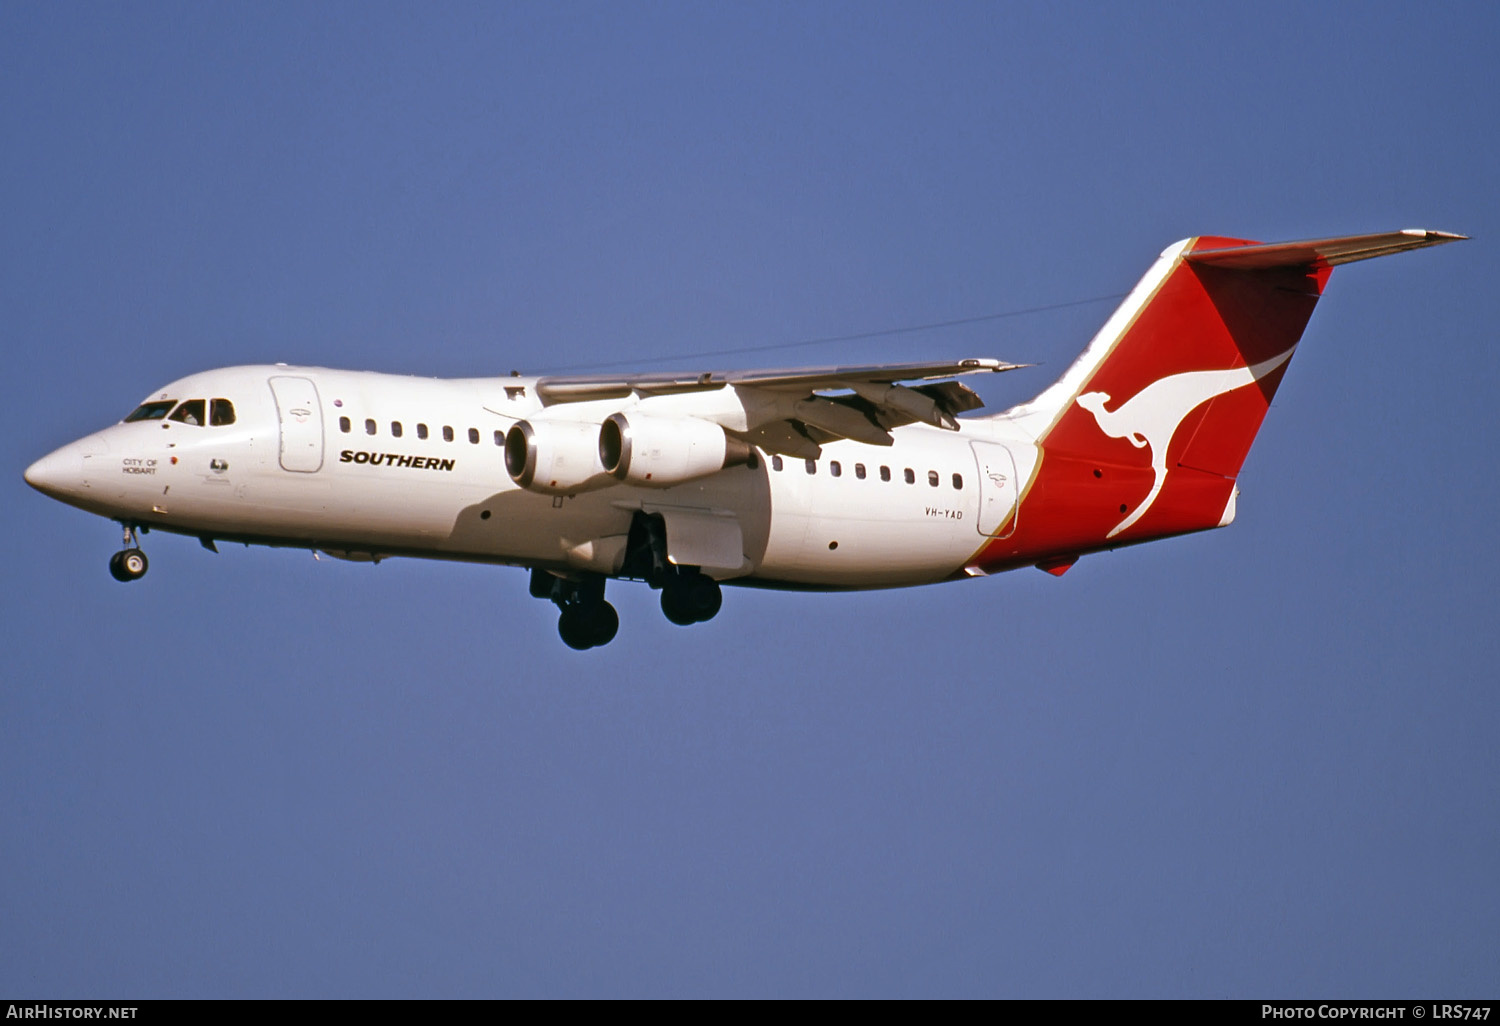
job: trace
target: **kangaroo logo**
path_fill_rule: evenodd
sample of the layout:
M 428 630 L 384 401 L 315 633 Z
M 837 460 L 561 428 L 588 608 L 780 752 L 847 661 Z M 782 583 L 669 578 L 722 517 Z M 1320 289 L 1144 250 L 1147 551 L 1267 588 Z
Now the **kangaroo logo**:
M 1152 507 L 1165 482 L 1167 452 L 1178 428 L 1191 412 L 1203 403 L 1257 381 L 1287 361 L 1294 347 L 1257 365 L 1226 370 L 1185 372 L 1164 377 L 1145 387 L 1113 412 L 1104 407 L 1112 398 L 1106 392 L 1087 392 L 1075 398 L 1077 405 L 1092 413 L 1100 430 L 1109 437 L 1127 439 L 1135 448 L 1150 447 L 1154 482 L 1145 500 L 1105 536 L 1111 539 L 1135 523 Z

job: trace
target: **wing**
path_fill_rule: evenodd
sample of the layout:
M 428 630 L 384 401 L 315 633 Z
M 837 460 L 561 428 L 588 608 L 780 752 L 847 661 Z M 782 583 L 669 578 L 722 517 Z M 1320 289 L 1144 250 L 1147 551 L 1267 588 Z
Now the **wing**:
M 668 394 L 717 389 L 730 384 L 784 390 L 848 389 L 853 381 L 875 384 L 890 384 L 901 381 L 938 379 L 985 372 L 1001 372 L 1028 365 L 1009 364 L 998 360 L 972 358 L 951 362 L 835 367 L 826 367 L 609 376 L 542 376 L 536 382 L 537 395 L 546 403 Z
M 816 458 L 823 442 L 845 438 L 881 445 L 891 445 L 890 429 L 919 421 L 956 431 L 956 414 L 983 406 L 981 399 L 971 389 L 950 378 L 977 373 L 997 373 L 1028 366 L 991 359 L 970 358 L 952 362 L 609 376 L 543 376 L 536 381 L 536 393 L 545 405 L 634 397 L 644 400 L 660 396 L 732 391 L 735 408 L 745 414 L 735 426 L 725 424 L 727 431 L 772 453 Z M 911 381 L 931 382 L 910 387 L 898 383 Z

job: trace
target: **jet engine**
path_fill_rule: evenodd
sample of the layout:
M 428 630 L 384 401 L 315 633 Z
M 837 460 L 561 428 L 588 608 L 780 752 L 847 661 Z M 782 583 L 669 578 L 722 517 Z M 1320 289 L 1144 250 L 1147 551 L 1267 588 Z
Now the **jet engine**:
M 550 421 L 531 422 L 522 420 L 510 428 L 505 437 L 504 461 L 507 471 L 516 484 L 528 490 L 555 495 L 568 495 L 616 484 L 600 464 L 600 427 L 596 424 Z
M 617 413 L 604 420 L 598 432 L 598 458 L 606 472 L 623 482 L 650 487 L 669 487 L 712 474 L 728 467 L 749 463 L 753 452 L 749 444 L 729 436 L 719 425 L 697 418 L 665 418 Z

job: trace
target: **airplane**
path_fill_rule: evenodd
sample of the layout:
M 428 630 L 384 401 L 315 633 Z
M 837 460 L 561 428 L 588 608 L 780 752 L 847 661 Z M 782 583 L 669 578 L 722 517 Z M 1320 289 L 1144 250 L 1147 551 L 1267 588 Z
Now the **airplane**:
M 280 364 L 210 370 L 166 384 L 116 424 L 47 454 L 24 471 L 27 483 L 52 498 L 121 523 L 125 547 L 108 564 L 116 581 L 137 581 L 149 567 L 138 536 L 155 529 L 195 537 L 212 552 L 219 541 L 301 548 L 359 562 L 402 556 L 510 565 L 530 569 L 530 594 L 557 606 L 561 640 L 578 651 L 609 643 L 618 632 L 619 616 L 604 596 L 607 580 L 640 580 L 658 591 L 666 619 L 683 626 L 712 619 L 722 607 L 722 584 L 823 591 L 904 587 L 971 578 L 1032 565 L 1059 577 L 1085 554 L 1228 525 L 1236 517 L 1237 476 L 1333 266 L 1467 238 L 1450 232 L 1411 230 L 1272 244 L 1215 236 L 1190 237 L 1167 248 L 1063 375 L 1033 399 L 997 414 L 965 416 L 984 404 L 958 377 L 1012 371 L 1023 365 L 977 358 L 931 363 L 695 373 L 438 379 Z

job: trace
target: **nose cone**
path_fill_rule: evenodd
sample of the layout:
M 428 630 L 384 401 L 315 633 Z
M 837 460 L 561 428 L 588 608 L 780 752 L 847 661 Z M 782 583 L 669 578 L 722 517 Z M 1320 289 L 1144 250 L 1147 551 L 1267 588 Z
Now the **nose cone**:
M 102 454 L 109 448 L 101 437 L 96 435 L 62 447 L 43 457 L 27 468 L 24 475 L 27 483 L 48 496 L 67 502 L 79 497 L 87 488 L 85 467 L 88 457 Z
M 27 468 L 24 475 L 27 483 L 48 496 L 64 500 L 82 486 L 83 472 L 82 454 L 72 445 L 61 448 L 43 457 Z

